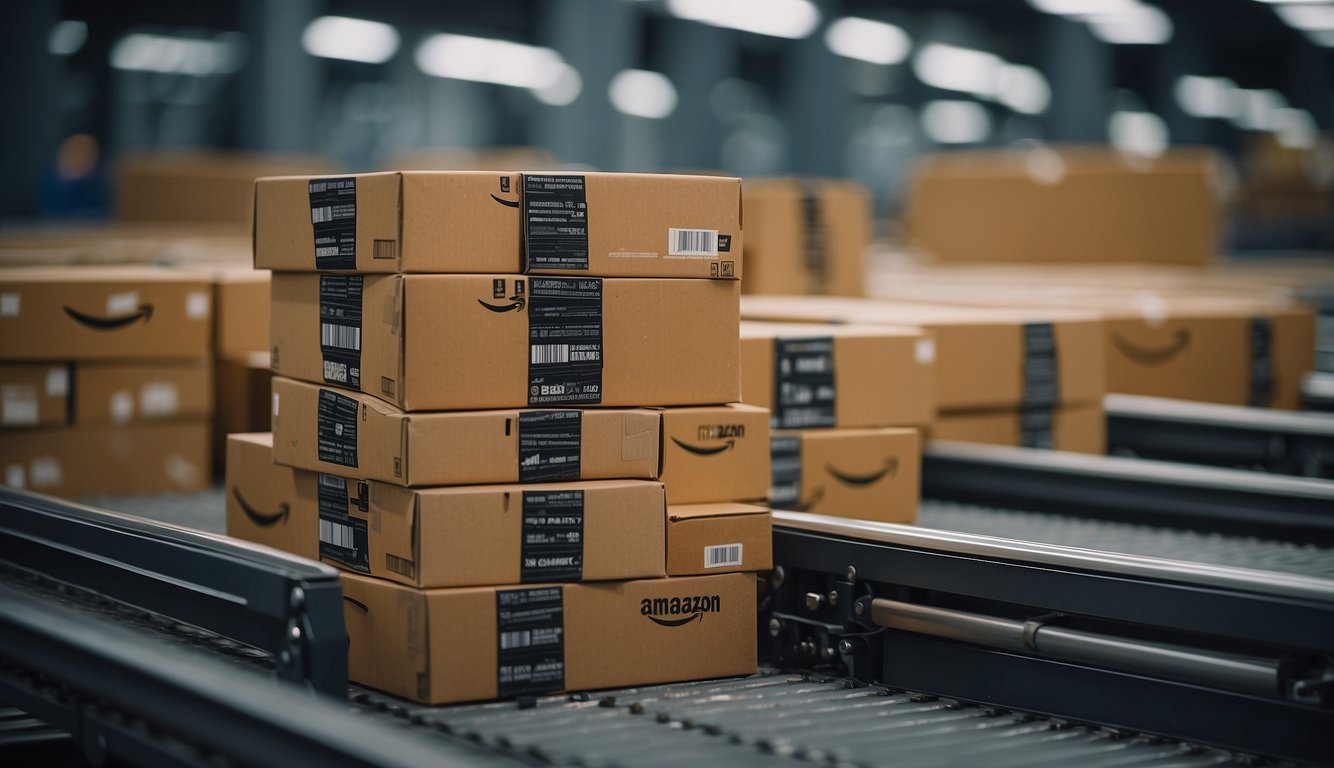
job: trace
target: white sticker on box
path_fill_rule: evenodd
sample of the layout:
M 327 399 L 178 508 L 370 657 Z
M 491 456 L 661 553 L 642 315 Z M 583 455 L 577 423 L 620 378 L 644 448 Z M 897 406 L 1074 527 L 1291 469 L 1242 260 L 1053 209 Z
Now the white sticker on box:
M 69 381 L 69 368 L 63 365 L 53 366 L 48 370 L 46 378 L 45 390 L 48 397 L 65 397 L 68 395 Z
M 185 310 L 187 318 L 192 319 L 205 319 L 208 317 L 210 308 L 210 297 L 207 292 L 195 291 L 187 294 Z
M 276 418 L 279 414 L 279 403 L 280 397 L 278 393 L 272 393 L 272 415 Z
M 144 416 L 149 417 L 169 416 L 175 414 L 179 407 L 179 394 L 175 383 L 169 382 L 147 382 L 140 389 L 140 409 Z
M 741 565 L 743 561 L 743 543 L 733 543 L 731 544 L 707 546 L 704 549 L 704 568 L 732 567 Z
M 29 474 L 33 488 L 50 488 L 59 486 L 63 484 L 63 467 L 58 459 L 50 456 L 43 456 L 32 460 L 30 467 Z
M 0 293 L 0 317 L 16 317 L 20 315 L 21 299 L 21 294 L 12 292 Z
M 936 354 L 936 349 L 933 339 L 921 339 L 916 342 L 915 349 L 915 358 L 917 363 L 921 365 L 929 365 L 934 362 Z
M 6 486 L 18 489 L 23 489 L 26 487 L 24 466 L 21 464 L 10 464 L 5 467 L 4 481 Z
M 130 421 L 133 417 L 135 410 L 134 396 L 129 390 L 119 390 L 111 394 L 108 404 L 110 419 L 114 424 L 121 425 Z
M 139 297 L 137 291 L 129 291 L 109 294 L 106 303 L 108 315 L 118 315 L 136 312 L 139 308 Z
M 38 401 L 36 388 L 32 385 L 16 384 L 7 384 L 0 388 L 0 423 L 4 426 L 31 426 L 38 423 Z
M 174 484 L 183 489 L 195 488 L 200 484 L 201 474 L 199 467 L 187 459 L 177 454 L 170 454 L 165 460 L 163 469 L 166 475 Z
M 669 228 L 668 233 L 668 256 L 701 257 L 711 257 L 716 258 L 718 254 L 718 230 L 691 229 Z

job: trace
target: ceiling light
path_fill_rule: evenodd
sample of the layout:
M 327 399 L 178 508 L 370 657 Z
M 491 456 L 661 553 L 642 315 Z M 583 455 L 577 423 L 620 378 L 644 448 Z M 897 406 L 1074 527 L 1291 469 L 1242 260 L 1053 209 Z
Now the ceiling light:
M 826 31 L 825 40 L 830 50 L 840 56 L 883 65 L 898 64 L 906 58 L 911 46 L 910 38 L 900 27 L 887 23 L 854 17 L 845 17 L 833 22 Z
M 612 104 L 618 111 L 628 115 L 656 119 L 667 117 L 675 109 L 678 99 L 676 89 L 668 78 L 656 72 L 626 68 L 612 78 L 608 92 Z
M 667 0 L 668 11 L 677 17 L 719 27 L 729 28 L 758 34 L 793 39 L 800 39 L 809 36 L 819 24 L 820 14 L 816 6 L 807 0 Z
M 379 22 L 339 16 L 322 16 L 311 21 L 304 30 L 302 37 L 303 46 L 308 53 L 318 57 L 376 64 L 381 64 L 393 57 L 399 47 L 399 35 L 392 26 Z

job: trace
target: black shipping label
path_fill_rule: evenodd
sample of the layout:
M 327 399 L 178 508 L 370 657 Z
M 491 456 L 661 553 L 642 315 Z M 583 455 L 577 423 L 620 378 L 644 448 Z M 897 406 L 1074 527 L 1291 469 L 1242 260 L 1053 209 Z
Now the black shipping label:
M 539 278 L 530 278 L 528 307 L 529 325 L 529 405 L 576 405 L 599 404 L 602 399 L 603 342 L 602 323 L 602 280 L 594 278 Z
M 308 190 L 314 236 L 315 268 L 320 270 L 356 269 L 356 180 L 353 176 L 352 177 L 310 180 Z
M 796 510 L 800 499 L 801 483 L 801 468 L 800 437 L 785 435 L 774 435 L 770 438 L 772 480 L 768 499 L 772 506 Z
M 1272 324 L 1268 317 L 1252 317 L 1250 324 L 1250 391 L 1249 402 L 1250 406 L 1265 407 L 1271 404 L 1273 398 L 1275 382 L 1272 343 Z
M 1053 406 L 1060 402 L 1059 379 L 1056 345 L 1053 326 L 1049 323 L 1030 323 L 1023 326 L 1023 358 L 1021 407 L 1028 408 Z
M 833 341 L 830 337 L 791 339 L 777 338 L 774 343 L 775 363 L 775 389 L 771 419 L 772 427 L 778 429 L 817 427 L 833 427 L 835 423 L 835 382 L 834 378 Z
M 584 497 L 583 490 L 523 491 L 521 559 L 521 583 L 581 581 L 584 537 Z
M 1019 413 L 1020 423 L 1020 446 L 1027 448 L 1054 449 L 1053 426 L 1053 412 L 1050 407 L 1039 407 L 1021 409 Z
M 807 293 L 823 294 L 828 277 L 827 239 L 821 212 L 819 189 L 814 183 L 802 182 L 801 210 L 805 248 L 803 254 L 803 260 L 807 281 Z
M 496 594 L 497 682 L 498 697 L 503 698 L 550 693 L 564 689 L 564 649 L 563 592 L 560 587 L 539 587 L 524 589 L 498 590 Z
M 350 504 L 349 485 L 351 481 L 319 472 L 318 481 L 319 552 L 321 559 L 333 560 L 357 571 L 369 573 L 369 561 L 367 523 L 365 519 L 351 516 L 346 512 Z
M 320 332 L 324 382 L 360 390 L 360 366 L 362 335 L 363 275 L 326 275 L 320 277 Z
M 357 434 L 358 401 L 353 398 L 327 389 L 320 389 L 317 416 L 317 454 L 320 461 L 351 467 L 358 467 Z
M 587 207 L 584 175 L 544 175 L 524 174 L 523 210 L 525 235 L 526 270 L 560 269 L 565 270 L 589 270 L 589 264 Z
M 525 411 L 518 415 L 518 475 L 520 483 L 576 480 L 580 479 L 581 457 L 581 412 L 576 410 L 556 411 Z

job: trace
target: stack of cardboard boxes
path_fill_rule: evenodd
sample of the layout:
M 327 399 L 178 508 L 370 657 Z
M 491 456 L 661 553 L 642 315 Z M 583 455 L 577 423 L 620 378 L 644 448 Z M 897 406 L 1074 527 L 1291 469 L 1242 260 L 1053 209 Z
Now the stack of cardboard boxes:
M 745 252 L 747 275 L 742 287 L 746 293 L 863 296 L 867 255 L 872 233 L 872 202 L 870 192 L 862 184 L 844 179 L 772 178 L 745 182 L 746 229 Z
M 740 197 L 737 179 L 605 174 L 406 172 L 341 177 L 260 179 L 256 187 L 255 262 L 272 271 L 273 435 L 233 436 L 228 445 L 228 532 L 334 563 L 350 572 L 344 582 L 352 680 L 420 701 L 439 703 L 747 673 L 754 670 L 754 572 L 771 566 L 768 508 L 734 502 L 762 498 L 767 477 L 766 411 L 735 404 L 739 399 L 738 348 Z

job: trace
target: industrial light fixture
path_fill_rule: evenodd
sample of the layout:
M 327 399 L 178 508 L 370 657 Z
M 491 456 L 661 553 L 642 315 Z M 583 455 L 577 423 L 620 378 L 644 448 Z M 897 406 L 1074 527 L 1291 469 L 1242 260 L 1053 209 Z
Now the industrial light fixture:
M 109 62 L 112 68 L 125 71 L 136 71 L 186 75 L 199 77 L 229 73 L 239 70 L 244 56 L 244 45 L 242 36 L 234 31 L 208 38 L 190 37 L 144 33 L 132 33 L 121 38 L 111 49 Z
M 394 56 L 400 45 L 399 35 L 393 27 L 384 23 L 362 19 L 338 16 L 322 16 L 311 21 L 306 27 L 302 36 L 302 44 L 307 53 L 318 57 L 374 64 L 384 63 Z
M 966 144 L 984 141 L 991 132 L 991 120 L 984 107 L 976 102 L 960 100 L 938 100 L 928 102 L 923 109 L 921 116 L 922 127 L 925 134 L 934 141 L 941 144 Z
M 1280 18 L 1290 27 L 1304 31 L 1313 31 L 1334 30 L 1334 5 L 1326 5 L 1303 4 L 1299 5 L 1281 5 L 1274 9 Z
M 658 72 L 634 69 L 627 69 L 619 72 L 612 78 L 607 91 L 613 107 L 623 114 L 654 119 L 665 118 L 673 112 L 678 102 L 677 92 L 670 79 Z
M 1003 64 L 997 80 L 995 97 L 1000 103 L 1016 112 L 1033 115 L 1040 114 L 1049 106 L 1051 94 L 1046 78 L 1038 70 L 1027 66 L 1011 64 Z
M 1111 115 L 1108 125 L 1108 133 L 1111 144 L 1122 153 L 1133 157 L 1152 158 L 1159 156 L 1168 148 L 1169 135 L 1166 123 L 1155 113 L 1136 111 L 1117 111 Z
M 940 89 L 968 93 L 979 98 L 996 101 L 1014 111 L 1026 114 L 1041 114 L 1049 106 L 1051 94 L 1046 78 L 1036 68 L 1009 63 L 997 56 L 987 52 L 940 43 L 930 43 L 919 50 L 912 62 L 913 71 L 923 83 Z
M 1218 118 L 1233 119 L 1239 116 L 1242 107 L 1240 90 L 1234 82 L 1228 78 L 1186 75 L 1179 78 L 1174 86 L 1175 97 L 1178 104 L 1185 113 L 1193 117 L 1202 118 Z
M 510 41 L 453 34 L 435 34 L 425 39 L 416 50 L 414 60 L 421 71 L 432 76 L 537 89 L 552 88 L 563 77 L 568 77 L 568 66 L 557 52 L 549 48 L 532 46 Z
M 906 59 L 911 47 L 911 40 L 903 29 L 893 24 L 856 17 L 844 17 L 833 22 L 826 31 L 825 38 L 826 45 L 833 53 L 845 57 L 882 65 L 898 64 Z
M 792 39 L 801 39 L 810 35 L 820 23 L 820 11 L 808 0 L 667 0 L 667 9 L 673 16 L 718 27 L 734 29 L 757 34 Z
M 1029 0 L 1029 5 L 1039 11 L 1051 14 L 1065 16 L 1088 24 L 1091 32 L 1102 41 L 1112 44 L 1163 44 L 1170 40 L 1174 31 L 1171 21 L 1166 14 L 1157 7 L 1135 0 Z
M 63 20 L 53 26 L 48 37 L 48 48 L 49 52 L 56 55 L 67 56 L 72 55 L 82 48 L 87 38 L 88 29 L 86 22 L 74 20 Z

